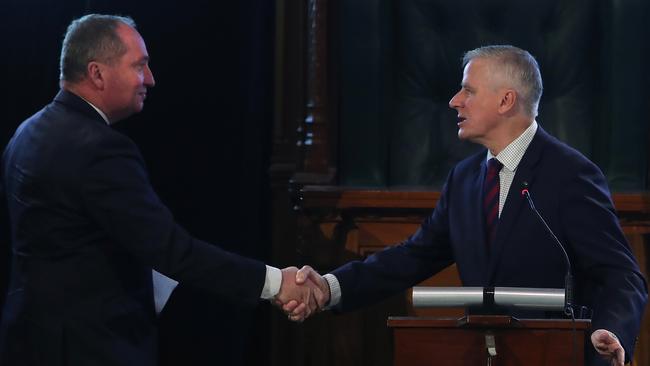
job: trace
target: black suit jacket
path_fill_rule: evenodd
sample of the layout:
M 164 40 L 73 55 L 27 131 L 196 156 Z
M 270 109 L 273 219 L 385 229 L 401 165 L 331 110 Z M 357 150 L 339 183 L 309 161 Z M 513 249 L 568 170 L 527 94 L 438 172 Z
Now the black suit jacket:
M 90 105 L 71 92 L 61 91 L 52 103 L 21 124 L 4 152 L 2 170 L 11 223 L 13 246 L 11 280 L 0 328 L 0 365 L 156 365 L 156 334 L 151 285 L 151 267 L 179 281 L 212 291 L 236 302 L 254 305 L 259 299 L 265 276 L 265 264 L 229 253 L 192 237 L 175 223 L 171 213 L 161 202 L 150 185 L 142 157 L 132 141 L 109 127 Z
M 592 327 L 608 329 L 618 335 L 629 359 L 632 355 L 647 297 L 646 284 L 620 227 L 603 174 L 597 167 L 578 152 L 552 137 L 540 127 L 518 167 L 500 218 L 495 241 L 487 253 L 482 204 L 482 189 L 486 168 L 486 151 L 481 152 L 461 162 L 450 172 L 437 207 L 416 233 L 402 244 L 373 255 L 363 262 L 352 262 L 334 271 L 341 284 L 342 294 L 341 310 L 360 307 L 419 283 L 452 263 L 456 263 L 463 286 L 483 286 L 563 288 L 566 269 L 564 256 L 521 195 L 522 182 L 527 182 L 537 207 L 559 239 L 566 247 L 572 263 L 577 292 L 575 303 L 590 307 L 593 311 Z M 514 315 L 537 317 L 541 314 L 521 312 Z M 589 346 L 588 360 L 594 356 L 593 346 Z

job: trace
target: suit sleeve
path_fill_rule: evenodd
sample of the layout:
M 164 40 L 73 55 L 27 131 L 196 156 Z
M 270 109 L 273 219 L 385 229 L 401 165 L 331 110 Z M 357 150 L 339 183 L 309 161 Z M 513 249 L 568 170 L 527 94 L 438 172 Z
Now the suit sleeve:
M 647 285 L 622 231 L 614 209 L 604 176 L 596 166 L 588 162 L 576 168 L 577 173 L 572 180 L 564 186 L 560 209 L 562 226 L 574 258 L 574 274 L 577 284 L 578 300 L 583 299 L 593 305 L 592 330 L 603 328 L 616 333 L 626 351 L 628 361 L 632 356 L 636 337 L 638 333 L 647 297 Z
M 148 179 L 142 158 L 134 144 L 126 138 L 114 136 L 101 141 L 92 150 L 82 177 L 82 198 L 86 209 L 92 218 L 107 232 L 114 243 L 121 246 L 143 263 L 172 278 L 211 291 L 233 301 L 254 304 L 259 300 L 265 277 L 265 267 L 263 263 L 222 250 L 216 246 L 197 240 L 176 224 L 172 215 L 153 190 Z
M 440 200 L 433 212 L 421 225 L 417 232 L 399 245 L 390 247 L 372 255 L 363 261 L 353 261 L 342 266 L 332 272 L 338 279 L 341 287 L 341 302 L 338 307 L 344 311 L 353 310 L 374 303 L 408 288 L 428 278 L 453 263 L 452 253 L 448 237 L 447 195 L 449 191 L 450 184 L 448 180 L 444 187 Z

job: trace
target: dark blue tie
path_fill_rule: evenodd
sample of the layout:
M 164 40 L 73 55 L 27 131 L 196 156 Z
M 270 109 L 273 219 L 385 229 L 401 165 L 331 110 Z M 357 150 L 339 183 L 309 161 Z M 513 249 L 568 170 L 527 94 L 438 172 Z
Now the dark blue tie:
M 495 238 L 499 217 L 498 213 L 499 209 L 500 184 L 499 179 L 499 172 L 503 165 L 495 158 L 493 158 L 488 161 L 488 166 L 484 186 L 484 207 L 486 234 L 486 239 L 489 249 Z

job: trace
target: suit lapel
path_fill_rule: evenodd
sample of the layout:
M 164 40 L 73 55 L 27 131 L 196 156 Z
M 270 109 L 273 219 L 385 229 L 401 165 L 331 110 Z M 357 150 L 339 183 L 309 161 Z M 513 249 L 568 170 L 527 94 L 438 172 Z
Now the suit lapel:
M 489 259 L 488 272 L 489 284 L 493 282 L 502 252 L 505 248 L 511 234 L 513 230 L 517 230 L 516 224 L 516 220 L 527 203 L 521 192 L 524 182 L 526 182 L 531 187 L 535 179 L 535 167 L 541 157 L 547 134 L 543 130 L 539 126 L 536 134 L 521 160 L 517 168 L 513 181 L 511 185 L 500 217 L 495 239 Z M 518 245 L 524 243 L 513 243 L 511 244 Z

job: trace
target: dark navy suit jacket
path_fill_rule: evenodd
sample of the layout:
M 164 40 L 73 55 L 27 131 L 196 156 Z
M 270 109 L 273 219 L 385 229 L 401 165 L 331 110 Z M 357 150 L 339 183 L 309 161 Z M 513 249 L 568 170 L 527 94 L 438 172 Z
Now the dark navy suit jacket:
M 593 309 L 592 329 L 606 328 L 619 336 L 627 356 L 631 357 L 647 297 L 646 284 L 620 227 L 605 179 L 601 171 L 581 154 L 549 135 L 540 127 L 518 167 L 501 214 L 495 241 L 489 251 L 486 244 L 482 204 L 482 189 L 486 168 L 486 151 L 479 153 L 461 162 L 450 172 L 439 201 L 431 216 L 426 219 L 417 232 L 403 243 L 378 253 L 361 262 L 352 262 L 334 271 L 342 288 L 341 310 L 351 310 L 371 303 L 416 284 L 455 262 L 464 286 L 483 286 L 563 288 L 566 269 L 564 256 L 521 195 L 522 184 L 526 181 L 537 208 L 566 248 L 572 262 L 576 293 L 576 303 Z M 593 358 L 593 347 L 589 346 L 588 360 Z
M 141 155 L 131 139 L 110 128 L 90 105 L 72 93 L 61 91 L 52 103 L 21 124 L 5 150 L 2 163 L 2 177 L 10 215 L 13 245 L 11 280 L 0 328 L 0 365 L 156 365 L 156 334 L 151 285 L 151 268 L 172 278 L 212 291 L 238 303 L 253 304 L 258 303 L 265 276 L 265 264 L 229 253 L 192 237 L 178 225 L 151 187 Z

